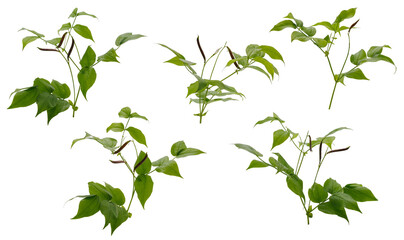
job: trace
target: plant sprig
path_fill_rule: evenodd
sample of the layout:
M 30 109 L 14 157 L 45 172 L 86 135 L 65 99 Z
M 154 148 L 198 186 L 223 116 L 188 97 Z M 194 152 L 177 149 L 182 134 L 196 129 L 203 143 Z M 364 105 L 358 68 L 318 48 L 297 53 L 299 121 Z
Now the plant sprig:
M 224 84 L 223 82 L 238 73 L 248 68 L 253 69 L 262 73 L 272 81 L 275 74 L 279 75 L 279 73 L 275 66 L 264 57 L 266 55 L 275 60 L 279 60 L 284 61 L 281 55 L 273 46 L 250 44 L 246 49 L 246 56 L 241 56 L 233 51 L 225 44 L 214 52 L 208 59 L 203 51 L 198 35 L 196 43 L 203 59 L 203 66 L 200 74 L 198 74 L 192 66 L 197 64 L 188 60 L 180 53 L 163 44 L 159 44 L 166 48 L 176 55 L 165 62 L 180 66 L 184 66 L 188 72 L 196 78 L 196 81 L 192 83 L 188 86 L 187 98 L 191 96 L 190 103 L 197 103 L 200 111 L 195 116 L 199 117 L 199 122 L 202 123 L 202 119 L 207 113 L 206 109 L 209 104 L 220 101 L 224 102 L 238 100 L 233 97 L 239 97 L 244 98 L 243 94 L 237 91 L 234 87 Z M 233 72 L 224 77 L 219 80 L 215 80 L 213 77 L 217 64 L 219 58 L 224 50 L 228 51 L 230 58 L 226 66 L 227 67 L 234 65 L 235 69 Z M 207 64 L 214 59 L 214 63 L 212 68 L 208 77 L 204 76 Z M 260 63 L 264 68 L 254 65 L 256 63 Z
M 81 92 L 86 101 L 88 91 L 94 84 L 97 78 L 97 74 L 94 67 L 101 62 L 119 62 L 117 58 L 119 57 L 116 52 L 125 42 L 143 37 L 145 36 L 139 34 L 125 33 L 118 36 L 115 42 L 116 47 L 109 50 L 104 54 L 97 57 L 92 47 L 88 45 L 84 54 L 80 55 L 78 44 L 78 37 L 73 35 L 73 31 L 79 36 L 83 38 L 94 42 L 91 30 L 87 26 L 76 23 L 79 16 L 88 16 L 96 19 L 96 16 L 85 12 L 79 12 L 76 7 L 69 16 L 70 21 L 62 25 L 58 31 L 58 34 L 63 33 L 61 37 L 53 38 L 55 39 L 46 40 L 44 35 L 33 30 L 25 28 L 20 29 L 20 31 L 27 31 L 34 35 L 24 37 L 22 41 L 23 49 L 30 43 L 40 39 L 43 43 L 51 45 L 53 47 L 38 47 L 38 50 L 51 53 L 56 52 L 64 59 L 69 71 L 69 78 L 71 78 L 71 89 L 66 83 L 62 83 L 56 80 L 49 81 L 43 78 L 35 78 L 33 86 L 25 88 L 17 89 L 9 96 L 14 95 L 12 102 L 8 109 L 26 107 L 36 103 L 38 108 L 36 116 L 43 112 L 47 111 L 47 121 L 49 125 L 50 120 L 60 113 L 65 111 L 71 107 L 73 111 L 73 118 L 78 109 L 77 102 Z M 77 72 L 76 79 L 74 72 Z M 72 98 L 68 99 L 71 95 L 72 93 Z
M 276 173 L 281 173 L 286 176 L 286 182 L 289 189 L 298 196 L 306 214 L 308 225 L 313 215 L 313 211 L 317 209 L 322 212 L 328 214 L 336 215 L 349 221 L 346 213 L 346 209 L 361 212 L 357 202 L 374 201 L 378 201 L 369 189 L 359 184 L 354 183 L 348 184 L 343 187 L 334 179 L 328 178 L 322 186 L 317 180 L 322 166 L 326 157 L 330 154 L 345 151 L 350 147 L 335 149 L 331 148 L 335 139 L 334 134 L 340 131 L 349 128 L 343 127 L 335 129 L 324 136 L 312 140 L 308 131 L 303 139 L 300 134 L 295 133 L 284 125 L 284 122 L 276 113 L 256 123 L 256 125 L 277 121 L 282 127 L 273 133 L 273 139 L 271 151 L 276 147 L 282 144 L 289 139 L 292 146 L 297 149 L 299 153 L 295 168 L 291 167 L 281 154 L 276 152 L 272 152 L 274 156 L 269 157 L 268 161 L 263 160 L 263 155 L 254 148 L 249 145 L 237 143 L 235 146 L 254 155 L 257 159 L 252 160 L 247 169 L 271 167 L 275 169 Z M 316 172 L 313 183 L 308 190 L 308 199 L 306 194 L 305 196 L 303 181 L 299 176 L 301 168 L 306 156 L 310 152 L 318 145 L 318 163 Z
M 89 195 L 79 195 L 74 198 L 82 198 L 79 204 L 78 213 L 71 219 L 78 219 L 91 216 L 100 211 L 105 217 L 105 223 L 104 228 L 111 225 L 111 235 L 124 222 L 133 215 L 129 212 L 135 193 L 136 193 L 139 201 L 144 209 L 146 201 L 150 198 L 153 191 L 154 183 L 151 176 L 153 172 L 161 173 L 182 178 L 177 164 L 176 159 L 202 154 L 205 153 L 199 149 L 187 147 L 184 141 L 179 141 L 173 144 L 171 148 L 171 153 L 172 157 L 165 156 L 157 160 L 152 162 L 149 157 L 147 152 L 142 151 L 138 152 L 139 144 L 147 147 L 146 138 L 140 129 L 128 125 L 132 118 L 147 120 L 146 117 L 131 111 L 130 107 L 126 107 L 121 109 L 118 115 L 122 118 L 127 119 L 126 123 L 119 122 L 110 124 L 106 130 L 108 132 L 117 132 L 122 134 L 119 145 L 117 139 L 109 137 L 103 138 L 99 138 L 87 133 L 83 138 L 75 139 L 72 143 L 72 147 L 79 141 L 87 139 L 94 140 L 99 143 L 106 149 L 110 151 L 114 158 L 119 158 L 114 160 L 109 160 L 113 164 L 123 164 L 131 174 L 133 187 L 131 191 L 129 203 L 125 209 L 125 196 L 119 188 L 115 188 L 107 183 L 104 185 L 93 182 L 88 182 L 89 191 Z M 133 145 L 137 157 L 132 165 L 124 156 L 122 150 L 126 150 L 128 145 Z M 126 140 L 125 134 L 129 134 L 130 139 Z
M 286 28 L 291 28 L 296 30 L 291 33 L 291 41 L 297 40 L 303 42 L 310 42 L 316 46 L 324 55 L 327 60 L 334 82 L 334 85 L 328 109 L 332 109 L 331 108 L 335 93 L 337 84 L 340 83 L 345 85 L 344 80 L 345 78 L 349 78 L 359 80 L 369 80 L 364 74 L 362 70 L 359 68 L 363 63 L 372 62 L 385 61 L 395 66 L 395 65 L 392 59 L 382 54 L 383 48 L 392 48 L 388 45 L 376 46 L 371 46 L 367 52 L 362 49 L 349 57 L 351 45 L 351 32 L 358 23 L 359 19 L 349 26 L 351 27 L 340 25 L 345 20 L 354 17 L 356 12 L 356 8 L 353 8 L 341 11 L 339 15 L 335 19 L 333 23 L 326 21 L 319 22 L 309 27 L 304 26 L 303 21 L 295 18 L 291 12 L 285 18 L 288 20 L 284 20 L 275 25 L 270 31 L 280 31 Z M 335 43 L 338 34 L 340 36 L 343 31 L 347 31 L 348 44 L 346 56 L 340 70 L 336 71 L 331 62 L 330 57 L 330 52 Z M 315 26 L 322 26 L 331 31 L 331 33 L 322 38 L 314 37 L 317 32 Z M 350 70 L 344 72 L 348 58 L 353 65 Z

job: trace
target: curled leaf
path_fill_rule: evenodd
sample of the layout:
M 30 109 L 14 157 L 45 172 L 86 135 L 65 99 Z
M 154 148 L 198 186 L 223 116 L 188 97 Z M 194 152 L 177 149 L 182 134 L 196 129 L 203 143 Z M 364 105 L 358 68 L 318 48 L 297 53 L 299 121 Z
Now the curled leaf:
M 128 141 L 124 143 L 121 147 L 114 152 L 113 153 L 113 154 L 117 154 L 121 152 L 126 146 L 130 141 L 131 143 L 131 140 L 128 140 Z

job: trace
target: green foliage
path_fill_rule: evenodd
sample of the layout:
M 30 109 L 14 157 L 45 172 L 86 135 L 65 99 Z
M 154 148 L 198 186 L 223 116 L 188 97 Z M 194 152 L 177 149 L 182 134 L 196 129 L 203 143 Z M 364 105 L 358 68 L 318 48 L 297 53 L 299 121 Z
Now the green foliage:
M 224 84 L 223 82 L 234 75 L 248 68 L 253 69 L 263 74 L 272 81 L 275 74 L 279 75 L 279 73 L 275 66 L 265 57 L 267 56 L 272 59 L 283 61 L 282 55 L 272 46 L 251 44 L 246 47 L 246 55 L 242 56 L 232 51 L 226 44 L 215 52 L 207 59 L 198 38 L 197 39 L 197 46 L 203 58 L 203 63 L 201 72 L 199 75 L 193 67 L 195 63 L 186 59 L 182 54 L 163 44 L 159 45 L 172 52 L 175 56 L 164 62 L 184 67 L 196 80 L 187 87 L 187 93 L 186 98 L 190 97 L 190 103 L 194 103 L 198 104 L 199 112 L 193 115 L 199 117 L 199 122 L 202 123 L 202 119 L 207 113 L 206 109 L 209 104 L 217 102 L 235 101 L 239 98 L 243 99 L 244 95 L 231 86 Z M 226 65 L 227 68 L 234 64 L 235 68 L 232 73 L 218 80 L 214 80 L 213 76 L 215 71 L 217 62 L 222 53 L 226 48 L 229 53 L 230 59 Z M 213 66 L 208 77 L 204 76 L 207 64 L 214 58 L 215 58 Z M 225 96 L 232 96 L 230 97 L 223 97 Z
M 99 211 L 105 216 L 105 223 L 104 228 L 111 225 L 111 234 L 124 222 L 133 215 L 129 211 L 136 193 L 139 202 L 144 208 L 147 201 L 152 195 L 154 183 L 151 176 L 153 172 L 161 173 L 182 178 L 175 158 L 181 158 L 189 156 L 201 154 L 205 152 L 195 148 L 188 148 L 184 141 L 179 141 L 173 144 L 171 148 L 172 160 L 167 155 L 155 161 L 151 161 L 147 152 L 141 150 L 139 153 L 137 143 L 147 148 L 145 137 L 142 132 L 138 129 L 129 125 L 131 118 L 147 120 L 146 117 L 134 112 L 128 107 L 124 107 L 119 111 L 118 117 L 126 119 L 126 124 L 118 122 L 111 123 L 106 129 L 106 132 L 113 132 L 122 134 L 119 144 L 117 140 L 111 137 L 99 138 L 87 133 L 84 137 L 73 140 L 72 147 L 78 142 L 87 139 L 94 140 L 110 151 L 114 158 L 116 157 L 120 160 L 109 160 L 113 164 L 123 164 L 131 174 L 133 187 L 132 189 L 128 206 L 124 207 L 126 200 L 124 193 L 119 188 L 115 188 L 107 183 L 103 184 L 92 182 L 88 182 L 89 195 L 80 195 L 76 197 L 82 198 L 79 204 L 79 208 L 76 215 L 72 219 L 78 219 L 91 216 Z M 137 157 L 133 163 L 133 168 L 129 163 L 124 156 L 122 151 L 132 142 Z M 49 89 L 52 87 L 45 81 L 37 81 L 41 83 L 34 89 Z M 129 134 L 130 140 L 125 141 L 125 134 Z
M 344 79 L 347 78 L 358 80 L 369 80 L 362 71 L 359 66 L 367 62 L 373 62 L 384 61 L 395 66 L 395 65 L 392 59 L 382 54 L 383 48 L 391 48 L 387 45 L 379 46 L 373 46 L 366 52 L 362 49 L 356 53 L 350 56 L 350 61 L 354 66 L 349 70 L 345 72 L 344 71 L 350 52 L 350 47 L 351 43 L 350 32 L 355 27 L 359 20 L 353 23 L 350 27 L 341 25 L 345 20 L 353 18 L 356 13 L 356 8 L 353 8 L 341 11 L 339 15 L 335 19 L 333 23 L 326 21 L 322 21 L 310 26 L 304 26 L 303 21 L 295 18 L 291 12 L 285 17 L 289 20 L 284 20 L 275 25 L 270 31 L 280 31 L 287 28 L 293 28 L 294 30 L 291 34 L 291 41 L 310 42 L 316 46 L 325 56 L 332 74 L 332 78 L 334 81 L 334 85 L 329 105 L 329 110 L 331 108 L 337 84 L 341 83 L 345 86 Z M 335 44 L 336 36 L 341 34 L 343 31 L 347 31 L 348 44 L 347 53 L 341 68 L 338 72 L 334 68 L 329 57 L 331 49 Z M 331 32 L 323 37 L 315 37 L 317 32 L 316 27 L 320 26 L 324 27 Z
M 284 125 L 284 121 L 278 115 L 274 114 L 258 122 L 254 125 L 262 124 L 268 122 L 278 122 L 282 128 L 275 131 L 273 135 L 272 149 L 289 139 L 292 146 L 297 149 L 299 153 L 295 169 L 291 167 L 282 155 L 276 152 L 271 153 L 275 156 L 270 156 L 267 161 L 263 160 L 263 155 L 250 145 L 237 143 L 235 146 L 252 154 L 259 159 L 251 161 L 247 169 L 256 168 L 272 167 L 276 170 L 276 174 L 281 173 L 286 176 L 286 183 L 289 190 L 299 197 L 307 216 L 307 222 L 309 225 L 309 219 L 313 217 L 313 211 L 316 209 L 324 213 L 338 216 L 349 221 L 347 216 L 346 209 L 361 212 L 357 202 L 372 201 L 378 201 L 369 189 L 359 184 L 348 184 L 343 188 L 336 180 L 329 178 L 325 181 L 323 186 L 317 182 L 320 169 L 327 155 L 348 150 L 350 148 L 332 149 L 332 146 L 335 139 L 333 135 L 343 130 L 348 130 L 349 128 L 343 127 L 337 128 L 331 131 L 322 137 L 319 137 L 312 141 L 311 136 L 307 133 L 303 139 L 300 134 L 295 133 Z M 313 183 L 307 191 L 308 197 L 306 197 L 304 187 L 304 181 L 299 176 L 302 165 L 305 158 L 316 147 L 318 147 L 319 157 L 316 174 Z M 316 206 L 311 205 L 316 202 Z M 299 24 L 304 24 L 300 21 Z M 324 149 L 323 145 L 327 146 Z
M 50 83 L 46 80 L 41 78 L 36 78 L 32 87 L 28 87 L 16 90 L 11 95 L 15 94 L 9 109 L 24 107 L 37 103 L 38 109 L 36 116 L 46 111 L 48 116 L 48 124 L 54 117 L 72 107 L 74 117 L 75 113 L 78 109 L 77 103 L 80 91 L 87 101 L 88 92 L 96 82 L 97 75 L 95 67 L 99 62 L 119 62 L 117 59 L 118 56 L 116 52 L 121 45 L 128 41 L 140 38 L 145 36 L 139 34 L 125 33 L 117 37 L 116 42 L 116 48 L 112 48 L 104 54 L 97 57 L 92 47 L 87 45 L 85 53 L 81 56 L 79 50 L 79 39 L 77 35 L 94 42 L 92 33 L 88 26 L 77 23 L 80 16 L 88 16 L 96 19 L 95 15 L 84 12 L 78 12 L 77 7 L 69 16 L 70 22 L 62 24 L 57 33 L 63 35 L 50 40 L 46 40 L 44 35 L 36 31 L 24 28 L 19 31 L 26 31 L 32 35 L 22 38 L 22 48 L 25 49 L 27 45 L 39 39 L 45 44 L 51 44 L 52 48 L 37 48 L 41 51 L 48 52 L 49 54 L 58 53 L 66 63 L 69 69 L 69 76 L 71 79 L 71 88 L 65 83 L 61 83 L 55 80 Z M 72 99 L 68 99 L 71 95 Z

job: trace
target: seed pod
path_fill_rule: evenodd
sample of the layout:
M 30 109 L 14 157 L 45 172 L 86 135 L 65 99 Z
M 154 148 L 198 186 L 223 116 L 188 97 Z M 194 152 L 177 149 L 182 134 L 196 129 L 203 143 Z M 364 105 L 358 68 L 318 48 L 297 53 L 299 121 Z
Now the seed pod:
M 38 47 L 39 50 L 44 51 L 56 51 L 56 52 L 59 50 L 55 49 L 41 48 Z
M 319 148 L 319 163 L 321 163 L 322 155 L 322 146 L 323 142 L 321 140 Z
M 311 137 L 312 136 L 308 135 L 309 139 L 309 143 L 310 151 L 312 151 L 312 142 Z
M 128 140 L 128 141 L 124 143 L 121 147 L 114 152 L 113 153 L 113 154 L 117 154 L 123 150 L 123 148 L 125 148 L 128 143 L 132 141 L 130 140 Z
M 59 43 L 56 47 L 56 48 L 60 48 L 64 40 L 67 33 L 68 32 L 65 32 L 62 37 Z
M 231 50 L 227 45 L 227 47 L 228 51 L 232 60 L 236 59 L 235 58 L 232 51 Z M 241 69 L 237 63 L 238 62 L 234 62 L 234 66 L 235 65 L 237 69 L 241 70 Z
M 360 19 L 359 19 L 351 25 L 348 31 L 348 34 L 354 26 L 358 23 Z
M 205 63 L 206 63 L 206 58 L 204 53 L 200 44 L 199 37 L 198 35 L 197 40 L 197 44 L 203 58 Z
M 72 36 L 72 41 L 71 46 L 68 52 L 67 57 L 67 59 L 68 61 L 73 50 L 75 42 Z
M 133 172 L 135 172 L 136 169 L 142 164 L 143 164 L 144 161 L 148 158 L 148 154 L 146 152 L 145 156 L 139 163 L 134 166 L 134 168 Z
M 349 149 L 350 147 L 350 146 L 345 148 L 332 150 L 328 152 L 327 153 L 327 154 L 337 152 L 345 151 Z
M 115 164 L 124 163 L 124 161 L 120 160 L 115 161 L 111 160 L 110 161 L 110 162 Z

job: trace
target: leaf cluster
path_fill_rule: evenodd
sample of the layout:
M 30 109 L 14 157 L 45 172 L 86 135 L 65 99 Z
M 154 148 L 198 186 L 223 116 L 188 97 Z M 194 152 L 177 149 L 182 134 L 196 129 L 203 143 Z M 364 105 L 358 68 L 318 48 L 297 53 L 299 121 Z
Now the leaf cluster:
M 84 54 L 81 56 L 79 52 L 77 37 L 73 32 L 85 39 L 90 40 L 94 43 L 92 32 L 87 26 L 76 23 L 78 16 L 88 16 L 96 19 L 95 15 L 84 12 L 78 12 L 77 7 L 69 16 L 70 21 L 62 25 L 58 30 L 58 35 L 62 34 L 62 36 L 47 40 L 44 35 L 36 31 L 25 28 L 19 30 L 27 31 L 32 35 L 22 38 L 23 51 L 27 45 L 39 39 L 47 45 L 51 45 L 51 48 L 38 47 L 38 50 L 51 53 L 59 53 L 68 66 L 72 83 L 71 88 L 65 83 L 61 83 L 54 80 L 49 85 L 49 81 L 42 78 L 38 78 L 34 80 L 34 86 L 15 90 L 11 95 L 15 94 L 9 109 L 22 107 L 26 107 L 36 102 L 38 106 L 38 110 L 37 115 L 44 111 L 48 111 L 48 125 L 52 118 L 60 113 L 65 111 L 71 106 L 73 110 L 73 116 L 78 109 L 77 102 L 80 92 L 87 101 L 87 92 L 95 83 L 97 76 L 94 66 L 101 62 L 119 62 L 117 58 L 119 57 L 116 52 L 121 45 L 128 41 L 140 38 L 145 36 L 139 34 L 125 33 L 118 36 L 115 42 L 116 47 L 109 50 L 104 54 L 97 56 L 92 47 L 88 45 Z M 67 99 L 72 94 L 72 99 Z M 76 84 L 80 85 L 76 90 Z M 77 73 L 75 78 L 74 69 Z M 41 85 L 47 85 L 45 88 Z
M 252 160 L 247 169 L 272 167 L 276 170 L 276 174 L 281 173 L 286 176 L 286 183 L 288 188 L 299 197 L 302 204 L 306 212 L 307 220 L 309 224 L 309 219 L 313 217 L 313 211 L 318 208 L 319 211 L 328 214 L 336 215 L 349 221 L 346 213 L 346 209 L 361 212 L 357 202 L 374 201 L 378 201 L 369 189 L 359 184 L 354 183 L 348 184 L 343 187 L 334 179 L 328 178 L 322 185 L 317 182 L 318 173 L 327 155 L 333 153 L 345 151 L 350 148 L 332 149 L 335 138 L 334 134 L 342 130 L 349 129 L 345 127 L 341 127 L 333 130 L 324 136 L 319 137 L 312 141 L 311 136 L 307 133 L 305 138 L 301 138 L 300 134 L 296 133 L 283 125 L 284 121 L 275 114 L 257 122 L 256 126 L 268 122 L 277 122 L 283 127 L 273 132 L 273 138 L 271 150 L 289 140 L 299 152 L 299 156 L 295 168 L 290 165 L 280 153 L 275 152 L 265 161 L 262 154 L 250 145 L 237 143 L 235 146 L 254 155 L 256 159 Z M 306 155 L 316 147 L 318 147 L 319 153 L 319 161 L 316 174 L 312 185 L 305 194 L 303 181 L 299 176 L 300 170 Z M 323 152 L 323 144 L 328 148 Z M 318 204 L 313 207 L 312 202 Z M 296 144 L 296 139 L 300 140 Z
M 90 195 L 77 196 L 83 198 L 80 202 L 78 212 L 73 219 L 91 216 L 100 210 L 105 217 L 105 223 L 104 228 L 111 223 L 111 234 L 132 215 L 129 211 L 135 192 L 139 201 L 144 209 L 146 202 L 150 197 L 153 191 L 154 183 L 150 173 L 156 172 L 168 175 L 182 178 L 177 163 L 175 159 L 202 154 L 205 153 L 199 149 L 187 147 L 184 141 L 178 141 L 171 146 L 171 151 L 172 158 L 165 156 L 155 161 L 151 161 L 147 153 L 143 151 L 138 152 L 138 148 L 136 143 L 147 147 L 146 138 L 141 130 L 129 125 L 130 119 L 137 119 L 148 120 L 146 117 L 134 112 L 133 113 L 129 107 L 125 107 L 120 110 L 118 114 L 120 118 L 126 119 L 126 124 L 119 122 L 112 123 L 107 127 L 106 132 L 110 132 L 123 133 L 119 145 L 117 139 L 111 137 L 99 138 L 87 133 L 84 137 L 73 140 L 72 147 L 78 142 L 87 139 L 94 140 L 110 151 L 113 156 L 119 158 L 119 160 L 109 160 L 113 164 L 124 164 L 129 171 L 133 178 L 133 186 L 130 201 L 128 207 L 124 209 L 125 198 L 123 194 L 119 189 L 115 190 L 117 197 L 115 197 L 111 187 L 106 184 L 104 188 L 101 184 L 89 183 Z M 132 143 L 136 152 L 137 158 L 131 166 L 123 154 L 123 150 L 131 143 Z M 129 134 L 130 139 L 125 142 L 125 133 Z
M 197 64 L 188 60 L 182 54 L 163 44 L 159 44 L 174 53 L 174 57 L 165 62 L 185 67 L 188 72 L 195 77 L 196 80 L 189 85 L 186 97 L 190 97 L 190 103 L 195 103 L 199 105 L 199 112 L 194 115 L 199 117 L 201 124 L 202 122 L 202 117 L 207 114 L 206 107 L 212 103 L 222 101 L 220 102 L 235 101 L 239 97 L 243 98 L 244 95 L 231 86 L 223 83 L 226 80 L 232 76 L 248 68 L 253 69 L 262 73 L 272 81 L 275 74 L 279 75 L 279 73 L 275 66 L 264 57 L 268 56 L 275 60 L 279 60 L 283 61 L 281 54 L 273 47 L 265 45 L 261 45 L 251 44 L 246 47 L 246 55 L 242 56 L 232 51 L 226 44 L 222 47 L 218 49 L 207 59 L 198 38 L 197 39 L 197 45 L 203 58 L 203 64 L 201 73 L 199 75 L 197 72 L 192 66 Z M 231 59 L 226 63 L 226 67 L 233 65 L 236 69 L 230 74 L 220 80 L 216 80 L 213 78 L 213 74 L 216 67 L 216 64 L 221 54 L 226 48 L 229 53 Z M 203 76 L 207 65 L 215 56 L 216 58 L 209 77 L 208 78 Z M 256 65 L 258 62 L 262 67 Z
M 285 18 L 288 20 L 284 20 L 275 25 L 270 31 L 280 31 L 287 28 L 291 28 L 295 30 L 291 33 L 291 41 L 311 42 L 323 53 L 326 58 L 334 80 L 334 86 L 329 106 L 330 110 L 336 87 L 339 82 L 345 86 L 344 79 L 347 78 L 358 80 L 369 80 L 362 71 L 359 66 L 367 62 L 373 62 L 384 61 L 395 66 L 393 60 L 389 57 L 382 55 L 383 48 L 391 48 L 387 45 L 379 46 L 371 46 L 367 52 L 362 49 L 355 53 L 350 55 L 350 62 L 354 65 L 349 71 L 344 71 L 345 66 L 350 53 L 350 45 L 351 41 L 350 34 L 352 29 L 358 24 L 359 19 L 348 27 L 341 24 L 346 20 L 354 17 L 356 13 L 356 8 L 352 8 L 350 9 L 341 11 L 339 15 L 335 18 L 334 22 L 322 21 L 310 26 L 304 26 L 303 21 L 294 17 L 292 13 L 289 13 Z M 340 36 L 343 31 L 347 31 L 348 43 L 347 54 L 340 71 L 336 73 L 329 57 L 331 49 L 335 44 L 338 35 Z M 320 26 L 324 27 L 331 32 L 323 37 L 315 37 L 317 31 L 316 26 Z

